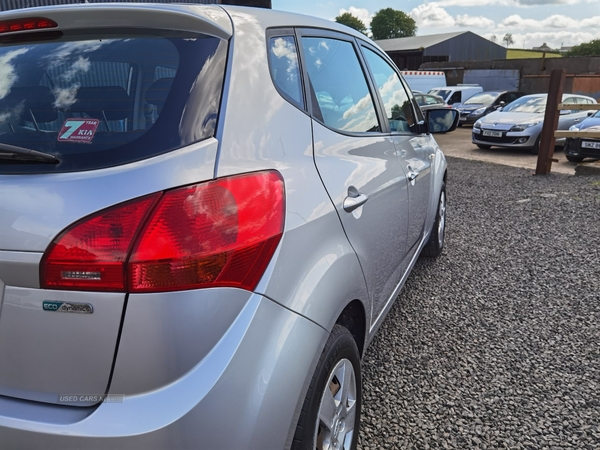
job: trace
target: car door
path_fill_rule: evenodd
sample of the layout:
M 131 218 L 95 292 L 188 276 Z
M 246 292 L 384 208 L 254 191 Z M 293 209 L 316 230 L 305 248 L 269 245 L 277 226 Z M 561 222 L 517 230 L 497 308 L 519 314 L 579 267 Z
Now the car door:
M 421 127 L 419 123 L 422 119 L 416 110 L 408 92 L 395 68 L 375 49 L 366 45 L 361 48 L 374 79 L 391 131 L 391 138 L 394 143 L 400 163 L 408 178 L 409 208 L 408 247 L 415 251 L 424 231 L 424 227 L 427 215 L 432 183 L 431 164 L 434 151 L 434 147 L 431 136 L 421 133 Z
M 308 93 L 307 98 L 312 98 L 313 134 L 315 163 L 324 184 L 338 212 L 341 222 L 349 240 L 356 252 L 363 270 L 371 301 L 371 324 L 373 325 L 389 303 L 396 297 L 403 270 L 402 262 L 407 250 L 407 234 L 409 215 L 408 182 L 396 153 L 396 148 L 384 122 L 369 79 L 365 74 L 354 38 L 341 34 L 315 30 L 301 31 L 301 51 Z

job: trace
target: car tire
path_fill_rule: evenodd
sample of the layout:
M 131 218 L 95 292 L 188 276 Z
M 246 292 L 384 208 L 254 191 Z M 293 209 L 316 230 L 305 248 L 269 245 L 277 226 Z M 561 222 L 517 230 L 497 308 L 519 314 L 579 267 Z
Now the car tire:
M 432 229 L 428 242 L 422 250 L 422 255 L 426 257 L 434 258 L 439 256 L 442 252 L 444 247 L 446 216 L 446 195 L 445 184 L 443 183 L 438 202 L 435 220 Z
M 359 431 L 362 389 L 361 382 L 360 355 L 352 334 L 343 326 L 336 324 L 333 329 L 322 352 L 305 398 L 292 445 L 292 450 L 308 450 L 336 448 L 347 450 L 356 450 Z M 335 447 L 338 441 L 340 447 Z
M 570 162 L 579 163 L 583 161 L 584 159 L 584 157 L 578 156 L 574 156 L 567 154 L 565 154 L 566 159 Z
M 491 145 L 477 144 L 476 144 L 479 149 L 487 150 L 491 148 Z

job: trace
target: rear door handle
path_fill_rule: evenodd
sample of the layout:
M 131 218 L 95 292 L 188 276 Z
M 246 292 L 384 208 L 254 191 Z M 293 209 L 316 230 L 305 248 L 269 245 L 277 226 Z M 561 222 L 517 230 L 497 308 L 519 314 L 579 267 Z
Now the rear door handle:
M 415 179 L 418 177 L 419 173 L 418 171 L 413 170 L 411 166 L 409 166 L 411 165 L 407 166 L 408 171 L 407 176 L 408 181 L 412 182 L 410 183 L 413 184 L 414 184 Z
M 348 187 L 348 196 L 344 200 L 343 205 L 343 209 L 347 212 L 351 212 L 363 205 L 367 202 L 368 198 L 367 194 L 362 194 L 353 186 Z

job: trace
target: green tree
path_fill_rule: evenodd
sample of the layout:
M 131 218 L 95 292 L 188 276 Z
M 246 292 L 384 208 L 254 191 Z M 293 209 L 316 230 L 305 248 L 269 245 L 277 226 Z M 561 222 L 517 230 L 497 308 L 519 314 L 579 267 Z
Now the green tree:
M 569 51 L 564 54 L 564 56 L 600 56 L 600 39 L 596 39 L 589 42 L 580 44 L 572 47 Z
M 415 22 L 410 16 L 403 12 L 389 8 L 385 8 L 376 12 L 371 22 L 371 30 L 373 39 L 377 40 L 415 36 L 417 28 Z
M 336 22 L 347 26 L 356 30 L 366 35 L 367 33 L 367 29 L 365 25 L 361 20 L 350 13 L 346 12 L 334 18 Z
M 506 33 L 503 38 L 503 42 L 508 49 L 508 46 L 514 44 L 514 41 L 511 33 Z

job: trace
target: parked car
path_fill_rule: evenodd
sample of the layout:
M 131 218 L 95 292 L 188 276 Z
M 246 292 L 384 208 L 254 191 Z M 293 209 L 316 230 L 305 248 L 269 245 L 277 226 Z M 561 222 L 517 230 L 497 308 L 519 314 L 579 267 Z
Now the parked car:
M 459 125 L 466 124 L 473 124 L 480 118 L 505 106 L 523 95 L 523 93 L 514 91 L 486 91 L 474 95 L 461 104 L 454 107 L 460 111 L 460 118 Z
M 581 162 L 586 158 L 600 159 L 600 139 L 596 138 L 566 138 L 564 148 L 564 152 L 567 159 L 572 162 Z M 600 131 L 600 111 L 589 113 L 588 111 L 589 116 L 578 124 L 574 125 L 569 128 L 570 131 Z
M 474 95 L 483 91 L 482 87 L 478 85 L 461 85 L 440 87 L 429 90 L 427 94 L 434 94 L 442 97 L 447 104 L 454 106 L 462 103 Z
M 0 399 L 0 448 L 5 449 L 191 449 L 356 448 L 361 406 L 361 358 L 420 255 L 438 256 L 444 248 L 447 163 L 431 133 L 453 131 L 458 121 L 457 111 L 443 108 L 421 112 L 391 59 L 364 35 L 330 21 L 268 10 L 219 5 L 111 4 L 92 3 L 0 12 L 0 73 Z
M 472 133 L 472 142 L 482 149 L 488 149 L 493 146 L 522 148 L 527 149 L 533 154 L 538 154 L 539 145 L 548 94 L 534 94 L 523 96 L 507 105 L 502 110 L 491 113 L 475 122 Z M 571 110 L 564 110 L 560 112 L 557 130 L 565 130 L 584 119 L 587 115 L 587 111 Z M 587 96 L 571 94 L 563 94 L 561 103 L 584 104 L 596 103 L 595 99 Z M 564 139 L 556 139 L 556 145 L 564 143 Z
M 451 106 L 445 103 L 442 97 L 436 95 L 428 94 L 416 94 L 413 90 L 414 97 L 421 110 L 424 111 L 437 108 L 444 107 L 450 108 Z

